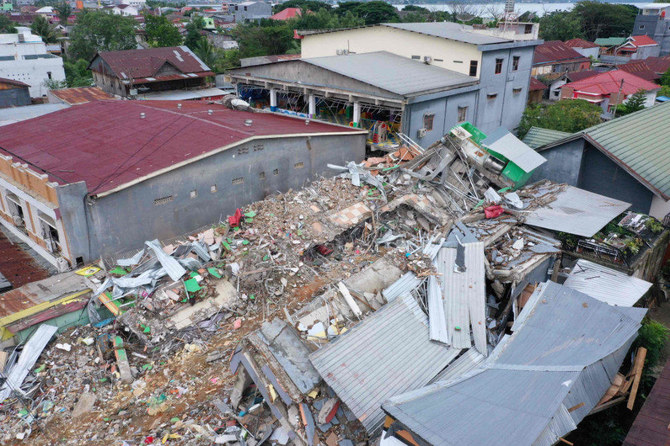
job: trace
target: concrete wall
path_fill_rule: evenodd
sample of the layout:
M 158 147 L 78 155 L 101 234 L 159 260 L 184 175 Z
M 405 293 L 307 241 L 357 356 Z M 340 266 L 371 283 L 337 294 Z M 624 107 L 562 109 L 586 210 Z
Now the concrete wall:
M 655 195 L 654 194 L 652 201 L 650 209 L 649 214 L 650 215 L 662 221 L 666 215 L 670 214 L 670 201 L 667 201 Z
M 581 55 L 585 57 L 590 58 L 592 57 L 598 59 L 600 50 L 599 46 L 594 48 L 572 48 L 577 52 L 581 54 Z
M 382 26 L 372 27 L 305 36 L 301 44 L 301 56 L 305 58 L 337 55 L 337 50 L 347 50 L 353 53 L 365 53 L 385 50 L 409 58 L 417 55 L 422 61 L 425 56 L 432 57 L 432 65 L 452 70 L 469 76 L 470 61 L 475 59 L 478 63 L 478 77 L 482 66 L 481 57 L 482 53 L 477 49 L 477 45 L 453 41 L 445 39 Z
M 660 45 L 651 45 L 647 46 L 639 47 L 635 53 L 630 58 L 634 60 L 638 60 L 645 59 L 649 57 L 656 57 L 660 55 Z M 670 22 L 668 25 L 670 26 Z
M 59 57 L 51 55 L 45 55 L 44 58 L 32 59 L 24 59 L 25 56 L 19 56 L 14 60 L 0 61 L 0 77 L 2 77 L 20 81 L 30 85 L 29 91 L 31 97 L 39 97 L 46 96 L 48 89 L 44 86 L 44 82 L 49 79 L 49 72 L 52 79 L 58 81 L 65 81 L 65 75 L 63 65 L 63 60 Z
M 92 242 L 92 249 L 85 261 L 141 247 L 145 240 L 170 238 L 223 220 L 238 208 L 277 192 L 302 187 L 317 175 L 331 175 L 335 172 L 326 167 L 327 163 L 342 164 L 348 161 L 362 161 L 365 151 L 365 134 L 343 134 L 335 136 L 320 136 L 284 138 L 258 140 L 227 150 L 96 200 L 88 208 L 88 225 Z
M 632 204 L 630 210 L 647 214 L 650 210 L 653 193 L 597 149 L 587 143 L 584 150 L 578 186 L 582 189 L 627 202 Z
M 485 132 L 489 132 L 501 126 L 511 130 L 517 127 L 527 102 L 530 79 L 530 74 L 533 61 L 534 47 L 522 47 L 487 52 L 483 53 L 483 60 L 481 68 L 479 101 L 477 121 L 475 125 Z M 495 74 L 496 59 L 503 59 L 503 68 L 501 74 Z M 513 70 L 513 56 L 519 56 L 519 70 Z
M 566 183 L 573 186 L 578 186 L 579 182 L 579 175 L 582 163 L 582 158 L 585 141 L 580 138 L 573 141 L 570 141 L 556 147 L 546 150 L 540 152 L 542 156 L 546 158 L 547 162 L 538 167 L 533 173 L 529 182 L 530 183 L 543 179 L 547 179 L 559 183 Z
M 670 54 L 670 16 L 666 15 L 665 19 L 657 15 L 645 15 L 641 14 L 637 16 L 634 24 L 633 35 L 648 35 L 660 45 L 660 55 L 662 56 Z
M 17 87 L 13 88 L 0 89 L 0 108 L 7 107 L 11 107 L 22 106 L 31 104 L 31 100 L 28 88 L 22 87 Z
M 92 260 L 95 258 L 91 254 L 91 249 L 94 245 L 94 241 L 89 236 L 89 230 L 86 217 L 86 205 L 87 187 L 84 182 L 79 182 L 57 187 L 57 192 L 58 196 L 60 219 L 65 229 L 65 236 L 67 240 L 71 255 L 71 265 L 75 265 L 78 258 L 86 259 L 84 261 Z
M 420 102 L 410 104 L 406 106 L 403 121 L 404 130 L 408 136 L 424 147 L 427 147 L 442 137 L 454 126 L 459 122 L 458 117 L 458 107 L 467 107 L 466 114 L 466 121 L 474 122 L 476 115 L 478 92 L 473 91 L 456 95 Z M 419 129 L 424 128 L 424 114 L 434 114 L 432 130 L 428 131 L 424 137 L 420 138 L 417 133 Z

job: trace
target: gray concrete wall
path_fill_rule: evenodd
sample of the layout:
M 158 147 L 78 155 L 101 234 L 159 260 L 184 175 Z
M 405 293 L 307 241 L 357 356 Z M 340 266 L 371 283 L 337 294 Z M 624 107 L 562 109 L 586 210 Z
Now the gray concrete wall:
M 31 100 L 28 87 L 24 88 L 16 88 L 0 89 L 0 108 L 22 106 L 31 104 Z
M 638 60 L 645 59 L 649 57 L 656 57 L 660 55 L 660 45 L 654 45 L 652 46 L 644 46 L 639 48 L 630 58 L 634 60 Z
M 85 182 L 78 182 L 58 187 L 57 191 L 59 207 L 59 211 L 66 234 L 67 241 L 70 251 L 72 260 L 75 261 L 78 257 L 82 257 L 85 261 L 92 260 L 96 257 L 91 255 L 89 243 L 93 244 L 95 242 L 89 238 L 89 232 L 86 217 L 86 206 L 85 202 L 87 193 L 87 188 Z
M 577 186 L 589 191 L 627 202 L 632 204 L 631 210 L 636 212 L 649 213 L 653 196 L 652 192 L 594 147 L 586 143 L 582 160 L 581 172 Z
M 529 183 L 545 179 L 560 183 L 566 183 L 573 186 L 577 186 L 579 182 L 579 176 L 582 163 L 582 159 L 585 142 L 582 138 L 576 140 L 567 142 L 563 144 L 539 153 L 548 160 L 535 170 L 532 175 Z
M 472 122 L 474 121 L 476 114 L 478 91 L 474 91 L 445 97 L 422 102 L 413 103 L 406 106 L 403 122 L 404 128 L 408 135 L 423 147 L 427 147 L 442 137 L 454 126 L 458 123 L 458 107 L 467 107 L 466 120 Z M 427 132 L 424 138 L 419 138 L 417 133 L 419 129 L 424 127 L 424 115 L 431 113 L 434 114 L 432 130 Z
M 492 51 L 482 53 L 482 61 L 480 81 L 481 87 L 479 97 L 478 114 L 475 125 L 485 132 L 490 132 L 501 126 L 511 130 L 517 127 L 527 102 L 531 70 L 534 52 L 533 46 Z M 501 74 L 495 74 L 496 59 L 503 59 L 503 68 Z M 520 56 L 518 70 L 514 71 L 512 66 L 513 62 L 513 56 Z M 496 94 L 495 98 L 489 97 Z
M 150 179 L 113 194 L 97 199 L 89 208 L 88 223 L 93 244 L 89 259 L 141 247 L 145 240 L 171 238 L 210 224 L 215 224 L 239 208 L 274 193 L 302 187 L 317 175 L 331 175 L 335 172 L 327 168 L 327 163 L 342 164 L 348 161 L 361 161 L 365 154 L 365 134 L 268 139 L 259 140 L 233 148 Z M 154 201 L 159 199 L 165 199 L 158 203 Z
M 649 36 L 660 44 L 660 56 L 670 55 L 670 18 L 663 19 L 657 15 L 636 15 L 636 19 L 634 24 L 633 35 L 640 35 L 644 34 Z

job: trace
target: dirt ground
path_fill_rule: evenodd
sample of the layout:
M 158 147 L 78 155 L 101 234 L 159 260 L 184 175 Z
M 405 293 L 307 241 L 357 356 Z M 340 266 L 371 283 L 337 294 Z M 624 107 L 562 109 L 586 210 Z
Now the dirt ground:
M 23 247 L 23 243 L 13 242 L 0 229 L 0 271 L 12 284 L 15 289 L 28 283 L 44 279 L 50 275 L 48 270 L 41 266 L 35 260 Z

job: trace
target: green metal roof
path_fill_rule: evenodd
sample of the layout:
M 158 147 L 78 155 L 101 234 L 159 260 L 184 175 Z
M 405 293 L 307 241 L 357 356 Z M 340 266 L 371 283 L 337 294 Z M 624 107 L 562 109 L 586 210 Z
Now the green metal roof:
M 626 42 L 627 38 L 623 37 L 610 37 L 606 38 L 599 38 L 594 41 L 595 44 L 601 46 L 614 46 L 621 45 Z
M 607 154 L 623 168 L 657 194 L 661 194 L 665 200 L 670 199 L 670 103 L 664 103 L 591 127 L 581 132 L 587 139 Z
M 571 135 L 570 133 L 533 126 L 524 137 L 523 142 L 532 148 L 535 149 L 539 147 L 565 138 Z

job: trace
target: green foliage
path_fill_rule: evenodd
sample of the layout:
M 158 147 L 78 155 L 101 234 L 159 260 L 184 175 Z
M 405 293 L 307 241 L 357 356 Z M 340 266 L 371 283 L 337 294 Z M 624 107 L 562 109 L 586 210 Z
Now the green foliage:
M 198 15 L 194 15 L 186 26 L 187 33 L 183 43 L 193 51 L 194 51 L 202 40 L 206 39 L 201 33 L 201 31 L 204 27 L 204 21 L 202 17 Z
M 645 227 L 651 232 L 656 234 L 662 232 L 664 228 L 663 224 L 654 218 L 650 216 L 645 222 Z
M 409 12 L 419 12 L 429 14 L 430 10 L 426 8 L 415 5 L 407 5 L 403 7 L 402 11 Z
M 187 4 L 184 2 L 175 3 L 167 1 L 153 0 L 147 0 L 146 4 L 150 8 L 154 9 L 160 7 L 178 8 L 177 9 L 184 7 Z
M 576 250 L 578 242 L 578 237 L 572 234 L 567 233 L 563 232 L 558 232 L 557 237 L 562 243 L 563 248 L 570 250 Z
M 546 41 L 557 40 L 565 41 L 570 39 L 583 37 L 581 18 L 571 12 L 565 11 L 556 11 L 544 15 L 540 18 L 539 23 L 540 38 Z
M 64 61 L 64 68 L 66 79 L 67 87 L 82 87 L 91 86 L 93 83 L 92 74 L 90 70 L 88 70 L 88 61 L 84 59 L 80 59 L 72 61 L 68 60 Z
M 253 57 L 267 55 L 285 54 L 291 50 L 299 50 L 298 44 L 293 38 L 293 28 L 286 22 L 278 22 L 265 26 L 260 26 L 251 23 L 247 24 L 239 24 L 231 33 L 238 43 L 240 48 L 240 58 Z
M 76 23 L 72 30 L 70 37 L 71 44 L 68 51 L 70 56 L 76 59 L 81 59 L 91 60 L 96 52 L 103 51 L 127 50 L 136 48 L 135 31 L 138 22 L 132 17 L 127 17 L 106 12 L 91 10 L 85 10 L 77 16 Z
M 336 9 L 336 13 L 341 16 L 345 15 L 348 10 L 364 20 L 366 25 L 375 24 L 386 22 L 398 22 L 399 18 L 396 8 L 387 2 L 374 0 L 373 1 L 363 2 L 346 2 L 340 3 L 338 8 Z
M 43 83 L 43 84 L 47 89 L 52 90 L 56 90 L 61 89 L 68 88 L 67 82 L 65 80 L 45 79 Z
M 309 11 L 316 12 L 322 9 L 331 10 L 331 5 L 317 0 L 289 0 L 274 6 L 274 12 L 276 13 L 288 8 L 299 8 L 303 11 Z
M 58 36 L 55 27 L 46 20 L 45 16 L 37 15 L 31 25 L 31 30 L 34 34 L 38 35 L 42 38 L 45 43 L 53 43 L 57 42 L 57 38 Z
M 182 44 L 182 37 L 179 31 L 165 16 L 145 15 L 145 30 L 147 43 L 153 47 L 164 47 L 177 46 Z
M 539 127 L 573 133 L 595 125 L 601 122 L 602 109 L 598 106 L 583 100 L 562 100 L 550 105 L 538 104 L 527 107 L 522 116 L 518 131 L 518 136 L 522 139 L 533 125 Z
M 616 112 L 616 116 L 621 116 L 635 112 L 641 110 L 645 108 L 646 96 L 644 90 L 640 90 L 635 93 L 631 95 L 627 102 L 618 106 Z
M 670 330 L 662 324 L 649 318 L 645 318 L 638 333 L 638 337 L 634 343 L 632 348 L 634 352 L 639 347 L 647 348 L 647 352 L 640 385 L 640 394 L 645 397 L 651 390 L 655 379 L 653 375 L 654 368 L 659 365 L 663 355 L 663 351 L 669 336 Z
M 9 19 L 7 15 L 3 14 L 0 14 L 0 33 L 17 33 L 17 30 L 13 22 Z
M 59 18 L 61 25 L 66 26 L 68 23 L 68 19 L 72 13 L 72 9 L 68 1 L 62 1 L 54 6 L 54 10 L 57 14 Z
M 668 69 L 661 77 L 659 82 L 660 82 L 661 85 L 665 87 L 670 87 L 670 69 Z

